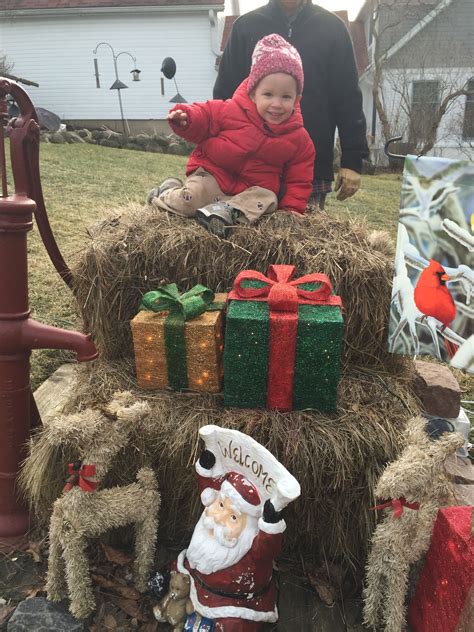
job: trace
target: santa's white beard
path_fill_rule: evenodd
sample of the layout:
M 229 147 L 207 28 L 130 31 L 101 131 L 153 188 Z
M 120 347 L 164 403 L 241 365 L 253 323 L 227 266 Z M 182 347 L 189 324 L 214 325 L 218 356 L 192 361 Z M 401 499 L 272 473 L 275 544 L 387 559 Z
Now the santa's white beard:
M 195 527 L 191 541 L 186 553 L 186 557 L 191 567 L 204 574 L 209 574 L 233 566 L 250 550 L 254 539 L 258 532 L 258 519 L 251 516 L 247 516 L 247 524 L 239 537 L 231 539 L 226 534 L 226 528 L 216 524 L 212 518 L 206 516 L 204 511 Z

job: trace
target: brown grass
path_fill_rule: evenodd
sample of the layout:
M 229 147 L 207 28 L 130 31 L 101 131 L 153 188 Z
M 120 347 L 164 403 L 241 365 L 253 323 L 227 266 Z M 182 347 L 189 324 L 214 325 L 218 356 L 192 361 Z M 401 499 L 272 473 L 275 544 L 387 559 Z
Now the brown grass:
M 300 553 L 330 560 L 337 559 L 360 569 L 365 558 L 367 543 L 375 523 L 374 512 L 369 509 L 373 502 L 372 491 L 384 465 L 397 455 L 400 435 L 407 420 L 419 410 L 410 389 L 411 364 L 400 363 L 392 366 L 391 373 L 357 369 L 346 371 L 341 379 L 339 408 L 336 415 L 323 415 L 313 411 L 302 411 L 283 414 L 272 411 L 223 408 L 221 396 L 140 391 L 134 384 L 132 361 L 101 362 L 81 369 L 75 400 L 69 403 L 72 410 L 106 402 L 115 390 L 132 388 L 138 397 L 146 399 L 153 408 L 149 423 L 138 425 L 129 445 L 116 459 L 104 484 L 129 483 L 139 467 L 150 463 L 157 472 L 163 502 L 160 519 L 160 538 L 162 543 L 175 545 L 185 543 L 196 521 L 199 505 L 193 465 L 199 448 L 198 431 L 201 426 L 212 423 L 246 432 L 267 447 L 282 461 L 301 483 L 302 496 L 288 512 L 287 550 L 294 558 Z M 63 486 L 65 463 L 78 457 L 73 450 L 54 447 L 54 439 L 46 425 L 33 442 L 31 453 L 22 471 L 22 485 L 32 506 L 43 521 L 48 519 L 51 505 Z
M 270 263 L 293 263 L 299 275 L 312 272 L 325 272 L 332 281 L 336 292 L 342 296 L 345 309 L 346 327 L 344 358 L 346 364 L 381 366 L 387 361 L 386 338 L 392 278 L 393 250 L 390 239 L 378 231 L 373 235 L 363 222 L 332 217 L 324 212 L 316 212 L 301 220 L 285 215 L 275 215 L 261 221 L 256 227 L 236 229 L 229 240 L 221 240 L 209 234 L 195 223 L 132 204 L 94 226 L 89 242 L 73 267 L 77 303 L 86 327 L 92 332 L 103 358 L 114 359 L 133 356 L 129 322 L 136 313 L 143 293 L 164 283 L 176 282 L 183 291 L 200 282 L 216 291 L 230 291 L 234 278 L 243 269 L 255 269 L 265 273 Z
M 363 220 L 338 213 L 314 213 L 300 222 L 288 216 L 272 216 L 255 227 L 236 230 L 229 240 L 218 240 L 192 222 L 150 210 L 131 200 L 110 213 L 90 231 L 73 265 L 76 298 L 81 315 L 100 348 L 103 360 L 81 370 L 76 399 L 70 403 L 70 410 L 107 401 L 115 389 L 133 388 L 138 397 L 146 398 L 153 408 L 152 425 L 138 427 L 129 447 L 120 454 L 104 485 L 131 481 L 140 465 L 151 464 L 156 469 L 164 502 L 160 517 L 162 542 L 184 543 L 194 525 L 199 508 L 193 468 L 198 448 L 198 429 L 209 422 L 245 431 L 266 446 L 289 468 L 302 484 L 302 496 L 289 511 L 286 545 L 292 556 L 302 553 L 344 561 L 360 568 L 364 561 L 368 538 L 374 526 L 371 491 L 384 464 L 396 456 L 401 430 L 418 408 L 410 390 L 411 365 L 386 353 L 386 339 L 393 259 L 393 243 L 384 233 L 371 232 Z M 298 274 L 326 271 L 345 304 L 346 332 L 338 414 L 331 416 L 305 411 L 284 414 L 266 411 L 225 409 L 220 396 L 138 391 L 135 386 L 129 321 L 135 314 L 142 294 L 164 283 L 176 281 L 183 291 L 200 282 L 217 291 L 227 291 L 238 272 L 249 267 L 265 272 L 269 263 L 295 263 Z M 22 485 L 32 506 L 44 523 L 64 481 L 65 464 L 76 456 L 73 451 L 54 446 L 46 425 L 34 440 L 22 474 Z M 387 203 L 380 203 L 378 226 L 387 220 Z M 389 184 L 394 189 L 399 187 L 394 180 L 380 183 L 382 194 Z M 367 205 L 371 195 L 362 191 L 359 196 Z M 359 214 L 363 210 L 356 205 L 352 210 Z M 113 198 L 110 208 L 121 202 Z M 390 200 L 399 196 L 390 190 Z

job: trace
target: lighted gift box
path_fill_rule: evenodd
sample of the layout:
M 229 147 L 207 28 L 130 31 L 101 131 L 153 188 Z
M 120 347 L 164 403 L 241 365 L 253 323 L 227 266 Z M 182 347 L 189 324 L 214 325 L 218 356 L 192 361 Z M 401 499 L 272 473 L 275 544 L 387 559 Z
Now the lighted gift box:
M 439 510 L 433 531 L 431 542 L 419 580 L 417 588 L 409 607 L 408 621 L 413 632 L 468 632 L 474 629 L 472 617 L 474 613 L 474 545 L 472 515 L 473 508 L 469 506 L 454 506 Z
M 180 294 L 175 284 L 171 284 L 143 296 L 142 308 L 131 322 L 136 367 L 137 381 L 140 387 L 147 389 L 164 389 L 201 391 L 216 393 L 222 390 L 223 316 L 223 309 L 227 294 L 215 294 L 202 286 L 197 286 L 188 292 Z
M 293 280 L 295 266 L 275 265 L 269 267 L 268 276 L 249 270 L 239 274 L 229 295 L 226 322 L 224 361 L 224 405 L 245 408 L 266 408 L 284 411 L 309 408 L 328 412 L 336 409 L 344 324 L 340 297 L 333 295 L 331 284 L 327 276 L 322 274 L 310 274 Z

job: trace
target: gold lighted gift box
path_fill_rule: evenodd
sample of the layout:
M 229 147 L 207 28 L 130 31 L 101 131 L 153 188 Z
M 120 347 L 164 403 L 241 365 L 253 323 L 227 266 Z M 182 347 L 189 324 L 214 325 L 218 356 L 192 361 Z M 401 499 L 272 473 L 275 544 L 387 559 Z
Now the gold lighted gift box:
M 184 324 L 187 374 L 188 382 L 186 390 L 217 393 L 222 390 L 223 368 L 223 310 L 207 311 Z M 167 363 L 164 338 L 164 324 L 169 312 L 165 311 L 157 313 L 142 309 L 131 322 L 138 385 L 145 389 L 164 389 L 169 388 Z M 227 293 L 215 294 L 215 302 L 226 302 Z

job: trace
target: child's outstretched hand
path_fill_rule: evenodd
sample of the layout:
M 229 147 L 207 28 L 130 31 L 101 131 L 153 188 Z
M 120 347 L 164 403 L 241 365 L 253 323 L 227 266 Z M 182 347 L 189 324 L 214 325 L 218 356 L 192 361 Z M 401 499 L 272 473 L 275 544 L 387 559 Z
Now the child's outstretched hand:
M 187 113 L 180 109 L 176 109 L 168 113 L 167 119 L 183 127 L 187 126 L 188 122 L 188 117 Z

